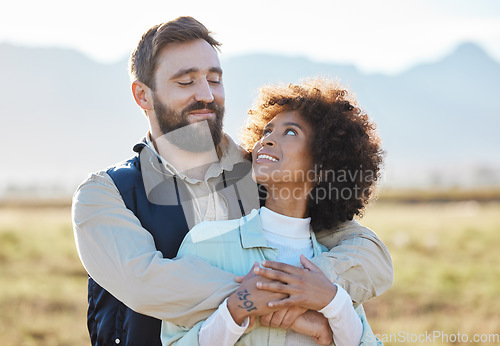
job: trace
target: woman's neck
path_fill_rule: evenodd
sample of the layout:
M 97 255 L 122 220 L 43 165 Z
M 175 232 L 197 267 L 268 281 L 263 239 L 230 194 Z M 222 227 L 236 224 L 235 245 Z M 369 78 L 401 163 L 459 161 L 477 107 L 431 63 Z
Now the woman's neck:
M 269 189 L 267 198 L 265 202 L 265 207 L 275 212 L 286 216 L 298 218 L 304 218 L 308 216 L 308 203 L 307 194 L 295 194 L 295 196 L 292 194 L 281 194 L 282 190 L 278 189 L 275 190 Z M 299 190 L 288 189 L 290 192 Z

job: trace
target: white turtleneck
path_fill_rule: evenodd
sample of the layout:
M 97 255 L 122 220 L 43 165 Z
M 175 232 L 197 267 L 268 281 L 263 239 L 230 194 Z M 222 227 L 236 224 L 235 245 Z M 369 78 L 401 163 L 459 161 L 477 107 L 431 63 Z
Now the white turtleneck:
M 313 257 L 313 249 L 310 231 L 310 218 L 296 218 L 283 215 L 275 212 L 263 206 L 260 210 L 260 216 L 265 238 L 269 246 L 277 249 L 278 253 L 276 261 L 286 263 L 292 265 L 300 265 L 300 255 L 302 254 L 309 259 Z
M 310 218 L 294 218 L 277 213 L 265 207 L 261 207 L 260 216 L 265 238 L 269 246 L 278 249 L 277 261 L 293 265 L 301 266 L 300 261 L 300 255 L 304 254 L 307 258 L 313 258 L 313 247 L 310 226 Z M 354 309 L 349 295 L 341 286 L 337 285 L 337 294 L 329 304 L 320 311 L 328 320 L 333 332 L 336 345 L 359 345 L 363 329 L 361 321 Z M 199 333 L 199 346 L 218 344 L 224 346 L 234 345 L 247 328 L 249 321 L 248 317 L 240 327 L 235 323 L 227 309 L 227 298 L 212 315 L 203 323 Z M 316 345 L 311 337 L 288 329 L 285 342 L 285 346 L 308 345 Z

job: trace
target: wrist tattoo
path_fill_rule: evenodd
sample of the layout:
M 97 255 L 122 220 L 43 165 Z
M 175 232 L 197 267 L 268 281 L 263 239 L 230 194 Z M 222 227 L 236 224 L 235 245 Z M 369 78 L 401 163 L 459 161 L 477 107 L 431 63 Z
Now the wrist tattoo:
M 248 297 L 250 294 L 246 289 L 238 292 L 237 293 L 238 297 L 241 302 L 242 300 L 243 307 L 242 305 L 238 305 L 238 307 L 244 309 L 248 312 L 258 309 L 254 306 L 254 302 L 249 299 L 248 298 Z

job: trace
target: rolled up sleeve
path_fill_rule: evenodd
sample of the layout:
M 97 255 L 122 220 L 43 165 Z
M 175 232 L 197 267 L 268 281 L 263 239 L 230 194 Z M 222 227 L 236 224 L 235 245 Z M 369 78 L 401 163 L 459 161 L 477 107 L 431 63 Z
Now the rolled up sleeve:
M 135 311 L 184 326 L 192 326 L 197 322 L 208 317 L 237 286 L 233 275 L 210 265 L 195 256 L 172 259 L 163 258 L 162 253 L 156 249 L 152 235 L 142 227 L 140 221 L 125 205 L 111 178 L 104 171 L 92 175 L 78 187 L 73 198 L 72 212 L 74 233 L 77 250 L 82 263 L 89 274 L 96 282 L 129 307 Z
M 337 283 L 345 289 L 356 304 L 361 304 L 376 296 L 380 295 L 391 287 L 393 283 L 393 266 L 391 257 L 386 247 L 374 232 L 354 221 L 343 224 L 339 229 L 319 232 L 316 236 L 319 243 L 327 247 L 330 252 L 323 252 L 311 260 L 324 272 L 331 281 Z

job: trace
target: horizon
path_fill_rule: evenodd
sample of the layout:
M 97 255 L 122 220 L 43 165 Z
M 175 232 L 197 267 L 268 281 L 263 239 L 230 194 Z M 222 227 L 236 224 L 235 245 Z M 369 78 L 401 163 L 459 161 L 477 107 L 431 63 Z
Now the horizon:
M 432 59 L 417 60 L 403 69 L 396 71 L 377 70 L 367 71 L 353 63 L 345 63 L 333 61 L 326 61 L 318 60 L 306 55 L 288 53 L 284 52 L 280 53 L 279 52 L 259 51 L 235 53 L 231 55 L 224 55 L 224 53 L 219 54 L 222 63 L 227 60 L 243 57 L 252 56 L 265 56 L 283 58 L 291 58 L 304 59 L 310 62 L 320 64 L 326 64 L 334 66 L 351 66 L 355 68 L 361 73 L 367 75 L 375 75 L 377 74 L 389 76 L 397 76 L 413 69 L 413 68 L 428 64 L 436 63 L 454 54 L 461 47 L 469 45 L 474 45 L 485 53 L 484 54 L 500 66 L 500 59 L 491 54 L 485 47 L 478 42 L 467 40 L 459 42 L 441 55 L 436 56 Z M 100 59 L 88 54 L 88 52 L 82 51 L 72 47 L 68 47 L 45 45 L 35 45 L 7 42 L 0 42 L 0 46 L 5 45 L 20 49 L 60 50 L 73 52 L 81 55 L 95 64 L 104 65 L 111 65 L 120 64 L 126 62 L 130 59 L 130 55 L 123 55 L 115 60 L 107 61 Z
M 423 159 L 418 152 L 423 152 L 424 148 L 413 152 L 413 159 L 409 161 L 401 156 L 401 150 L 397 149 L 398 133 L 397 127 L 393 127 L 393 120 L 389 120 L 382 111 L 383 108 L 389 110 L 396 105 L 394 103 L 388 108 L 378 106 L 372 102 L 377 98 L 370 98 L 369 88 L 374 87 L 367 84 L 364 87 L 355 89 L 370 103 L 373 111 L 370 111 L 371 116 L 374 116 L 380 130 L 381 129 L 386 148 L 390 153 L 390 157 L 386 158 L 387 169 L 383 175 L 381 182 L 381 186 L 392 187 L 426 187 L 436 186 L 438 187 L 453 186 L 472 187 L 472 185 L 484 185 L 486 181 L 495 182 L 495 186 L 499 186 L 500 178 L 500 167 L 493 157 L 484 153 L 484 150 L 478 151 L 474 153 L 466 147 L 460 147 L 465 151 L 460 154 L 453 151 L 451 156 L 435 155 L 431 152 L 427 152 L 425 160 L 425 167 L 421 166 L 422 162 L 410 162 L 416 158 Z M 74 167 L 65 167 L 63 171 L 58 173 L 56 168 L 51 169 L 44 163 L 53 161 L 55 159 L 54 155 L 47 155 L 42 147 L 32 147 L 26 152 L 26 150 L 34 143 L 28 140 L 20 143 L 21 145 L 16 147 L 21 148 L 32 157 L 31 164 L 35 164 L 39 168 L 36 173 L 17 169 L 15 167 L 21 168 L 21 162 L 14 160 L 1 175 L 5 179 L 0 179 L 0 195 L 18 190 L 21 195 L 24 192 L 32 193 L 39 192 L 50 192 L 54 194 L 65 193 L 74 189 L 88 172 L 100 168 L 107 163 L 104 157 L 96 157 L 88 162 L 89 166 L 88 170 Z M 51 48 L 44 48 L 41 56 L 35 51 L 29 52 L 29 48 L 14 46 L 13 51 L 19 49 L 22 55 L 26 55 L 26 60 L 23 58 L 19 59 L 19 54 L 4 54 L 4 57 L 11 59 L 17 56 L 14 60 L 6 60 L 11 62 L 2 65 L 6 67 L 11 63 L 15 64 L 9 68 L 14 71 L 17 59 L 24 67 L 15 74 L 24 79 L 36 77 L 30 80 L 30 84 L 38 85 L 36 74 L 31 73 L 31 77 L 29 72 L 19 75 L 18 73 L 22 71 L 26 71 L 26 67 L 31 66 L 35 67 L 37 59 L 43 57 L 38 68 L 44 77 L 50 75 L 57 69 L 62 68 L 66 71 L 69 66 L 69 75 L 78 76 L 79 65 L 72 64 L 72 61 L 76 59 L 80 61 L 80 54 L 82 59 L 87 59 L 92 69 L 97 67 L 98 63 L 87 57 L 79 52 L 67 48 L 63 50 L 56 49 L 54 54 L 48 51 Z M 122 60 L 119 64 L 105 68 L 105 70 L 98 69 L 98 71 L 116 71 L 111 73 L 116 76 L 121 75 L 120 87 L 117 85 L 112 89 L 120 95 L 117 100 L 124 104 L 114 106 L 110 105 L 111 109 L 106 108 L 108 112 L 112 109 L 120 109 L 123 115 L 126 115 L 130 126 L 123 127 L 124 132 L 128 134 L 128 137 L 115 137 L 117 143 L 128 143 L 132 140 L 129 136 L 134 134 L 137 128 L 146 128 L 146 122 L 141 119 L 142 113 L 135 109 L 135 105 L 128 96 L 127 81 L 126 61 Z M 241 78 L 235 78 L 235 67 L 237 71 L 240 65 L 250 63 L 247 61 L 237 61 L 231 62 L 229 58 L 225 69 L 228 73 L 226 83 L 229 100 L 226 104 L 228 110 L 232 110 L 230 114 L 243 114 L 245 110 L 239 107 L 239 102 L 242 101 L 246 104 L 251 101 L 248 86 L 252 85 L 251 89 L 257 86 L 257 81 L 242 75 L 244 81 L 243 86 L 234 83 Z M 461 71 L 465 71 L 469 69 L 475 71 L 474 76 L 485 75 L 484 73 L 479 73 L 479 68 L 488 66 L 494 69 L 492 71 L 500 71 L 500 64 L 493 62 L 496 65 L 483 64 L 483 60 L 463 60 L 466 59 L 481 59 L 481 51 L 482 47 L 469 46 L 469 49 L 463 49 L 460 51 L 455 51 L 456 56 L 461 58 L 454 61 L 460 61 L 462 68 L 456 72 L 461 76 Z M 50 125 L 59 116 L 54 117 L 50 116 L 51 121 L 44 126 L 40 122 L 38 129 L 46 129 L 48 136 L 45 144 L 50 143 L 52 135 L 62 134 Z M 234 117 L 228 117 L 225 122 L 225 131 L 234 138 L 237 139 L 237 130 L 235 126 L 239 126 Z M 121 159 L 130 152 L 128 147 L 118 150 L 119 147 L 107 148 L 109 157 Z M 267 65 L 272 69 L 277 68 L 276 72 L 280 74 L 290 69 L 286 68 L 282 69 L 278 67 L 281 61 L 287 61 L 286 56 L 281 60 L 280 57 L 272 56 Z M 50 105 L 41 100 L 46 100 L 45 93 L 40 91 L 36 97 L 42 96 L 36 104 L 43 106 L 38 110 L 47 117 Z M 11 125 L 17 122 L 13 119 L 6 119 L 6 131 L 2 137 L 6 140 L 5 145 L 9 142 L 6 138 L 11 138 L 13 132 L 9 131 L 9 127 L 13 129 Z M 309 60 L 295 60 L 291 59 L 292 63 L 297 65 L 300 71 L 300 66 L 313 66 L 317 64 Z M 23 118 L 31 122 L 33 112 L 36 108 L 24 107 L 25 113 Z M 80 90 L 76 94 L 94 98 L 102 93 L 93 94 L 95 93 L 85 94 L 85 90 Z M 470 127 L 461 128 L 456 126 L 455 131 L 465 134 L 469 131 Z M 14 103 L 17 98 L 15 93 L 9 97 L 10 93 L 6 91 L 7 99 Z M 75 99 L 69 94 L 62 93 L 68 97 L 68 100 L 72 102 L 81 98 L 75 95 Z M 478 138 L 474 137 L 480 144 L 487 140 L 488 136 L 483 136 Z M 239 90 L 243 95 L 236 96 L 230 94 L 230 90 Z M 359 71 L 359 76 L 364 75 L 371 78 L 379 78 L 383 75 L 378 75 L 370 76 Z M 89 110 L 93 109 L 98 112 L 97 105 L 89 102 Z M 71 176 L 68 180 L 62 179 L 62 172 L 66 172 Z M 332 64 L 331 68 L 339 67 L 340 76 L 342 79 L 342 71 L 345 66 L 336 66 Z M 431 68 L 433 64 L 423 64 L 419 70 Z M 90 119 L 98 118 L 92 116 L 84 111 L 76 114 L 90 116 Z M 401 76 L 388 76 L 382 77 L 397 80 Z M 464 117 L 459 115 L 460 109 L 455 115 L 464 121 L 468 121 Z M 75 111 L 81 108 L 78 103 L 72 106 Z M 76 143 L 81 143 L 83 137 L 75 137 Z M 68 82 L 67 78 L 59 80 L 56 73 L 56 81 L 60 82 L 64 80 Z M 490 104 L 498 110 L 498 102 Z M 491 85 L 493 94 L 497 88 L 495 85 Z M 435 142 L 437 138 L 433 138 L 436 146 L 440 147 L 440 142 Z M 77 146 L 74 150 L 84 150 L 82 146 Z M 31 137 L 38 138 L 36 132 L 33 132 Z M 410 176 L 406 176 L 408 170 L 414 173 Z M 494 130 L 495 126 L 489 126 L 490 132 Z M 431 130 L 427 139 L 432 140 Z M 57 64 L 50 63 L 55 57 Z M 8 154 L 7 156 L 15 159 L 15 155 Z M 59 61 L 57 57 L 63 57 L 67 58 Z M 457 141 L 452 137 L 446 137 L 452 141 Z M 256 59 L 258 65 L 263 69 L 263 66 Z M 62 113 L 58 116 L 65 114 L 56 110 L 55 114 Z M 86 79 L 82 79 L 83 85 L 86 85 Z M 30 89 L 27 85 L 25 90 L 27 93 Z M 87 65 L 84 70 L 90 72 Z M 424 127 L 419 129 L 427 133 Z M 489 56 L 483 51 L 485 58 Z M 64 131 L 70 130 L 63 126 Z M 440 123 L 437 117 L 435 123 Z M 100 165 L 96 161 L 96 159 L 101 161 Z M 99 132 L 103 135 L 102 131 L 97 131 L 96 136 Z M 435 63 L 439 65 L 442 60 Z M 329 65 L 323 65 L 322 69 L 326 67 Z M 489 85 L 494 81 L 490 79 Z M 112 126 L 112 125 L 106 122 L 107 126 Z M 20 83 L 25 86 L 25 81 Z M 420 171 L 419 177 L 415 176 Z M 454 89 L 450 84 L 450 90 Z M 11 86 L 10 90 L 16 90 Z M 31 112 L 26 113 L 30 108 Z M 477 106 L 472 107 L 477 110 Z M 459 172 L 459 177 L 455 174 Z M 376 90 L 373 90 L 376 96 Z M 28 131 L 37 131 L 34 129 Z M 137 134 L 141 136 L 142 132 Z M 366 83 L 370 83 L 367 79 Z M 404 116 L 398 121 L 406 117 Z M 446 157 L 447 161 L 443 161 Z M 46 82 L 50 80 L 45 79 Z M 486 75 L 492 75 L 488 73 Z

